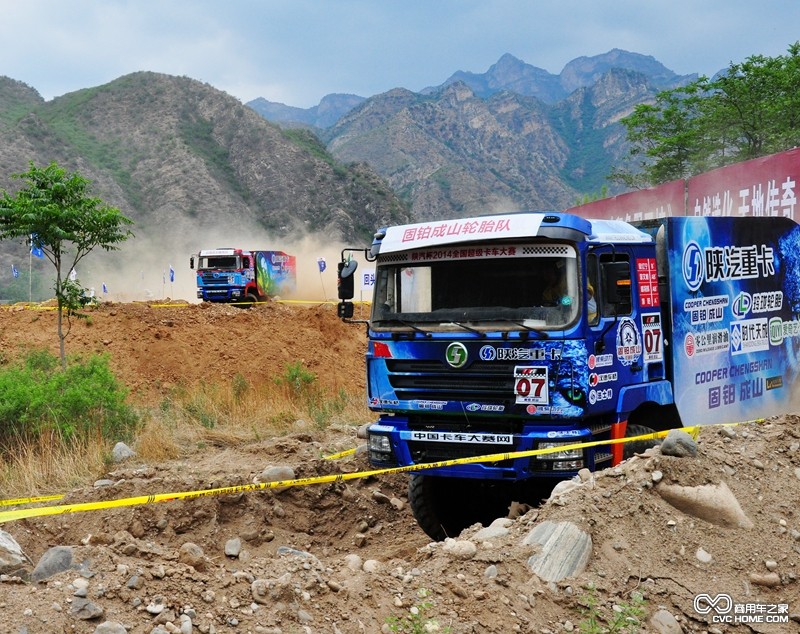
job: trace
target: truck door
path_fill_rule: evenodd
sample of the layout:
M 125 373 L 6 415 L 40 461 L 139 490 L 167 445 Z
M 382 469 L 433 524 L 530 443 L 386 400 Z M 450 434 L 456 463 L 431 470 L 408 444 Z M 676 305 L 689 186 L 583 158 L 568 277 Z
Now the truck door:
M 634 272 L 634 259 L 629 252 L 604 246 L 591 250 L 587 255 L 587 309 L 589 356 L 588 361 L 589 381 L 587 400 L 590 411 L 597 414 L 615 410 L 621 387 L 644 382 L 643 327 L 639 319 L 638 306 L 634 300 L 634 293 L 638 292 Z M 589 296 L 593 290 L 596 315 Z

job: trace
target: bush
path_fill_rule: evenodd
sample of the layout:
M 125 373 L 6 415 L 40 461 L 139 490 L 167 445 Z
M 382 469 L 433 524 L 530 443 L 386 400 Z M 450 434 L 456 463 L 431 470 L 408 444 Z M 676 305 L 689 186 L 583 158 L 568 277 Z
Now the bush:
M 35 438 L 55 430 L 65 440 L 99 439 L 113 441 L 130 439 L 138 424 L 138 417 L 126 403 L 127 390 L 121 386 L 109 368 L 107 355 L 94 355 L 85 360 L 72 360 L 65 370 L 61 370 L 59 358 L 45 350 L 35 350 L 28 353 L 22 360 L 0 371 L 0 442 L 7 444 L 11 441 Z

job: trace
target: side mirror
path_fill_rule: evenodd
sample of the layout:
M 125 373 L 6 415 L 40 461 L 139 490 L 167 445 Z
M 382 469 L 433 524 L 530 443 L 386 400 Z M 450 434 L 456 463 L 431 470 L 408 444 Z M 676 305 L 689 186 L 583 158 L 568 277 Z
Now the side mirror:
M 191 256 L 190 259 L 190 269 L 194 270 L 194 256 Z
M 341 300 L 348 300 L 353 298 L 354 294 L 354 273 L 357 267 L 357 261 L 353 260 L 346 261 L 342 261 L 338 263 L 337 276 L 338 298 Z
M 352 318 L 354 314 L 354 305 L 352 302 L 342 301 L 337 306 L 337 314 L 339 318 L 346 319 Z

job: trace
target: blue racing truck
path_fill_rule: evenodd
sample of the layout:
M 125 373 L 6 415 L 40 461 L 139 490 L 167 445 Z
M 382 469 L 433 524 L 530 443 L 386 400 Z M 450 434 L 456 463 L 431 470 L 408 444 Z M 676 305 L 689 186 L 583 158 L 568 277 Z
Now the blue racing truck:
M 460 458 L 506 453 L 621 438 L 688 425 L 739 421 L 792 411 L 792 390 L 800 365 L 800 231 L 789 218 L 671 217 L 640 228 L 622 221 L 584 219 L 570 214 L 524 212 L 390 227 L 377 232 L 370 249 L 344 249 L 338 266 L 340 318 L 353 322 L 353 278 L 358 256 L 375 263 L 375 282 L 366 358 L 368 405 L 379 417 L 367 430 L 369 461 L 376 467 L 407 466 Z M 449 466 L 410 472 L 409 501 L 419 525 L 433 540 L 455 535 L 474 522 L 486 523 L 506 514 L 510 501 L 540 501 L 558 480 L 571 477 L 584 467 L 594 470 L 612 466 L 653 441 L 581 448 L 493 462 Z
M 269 251 L 234 248 L 203 249 L 190 257 L 190 269 L 196 269 L 197 298 L 207 302 L 230 303 L 246 306 L 294 291 L 296 282 L 296 258 L 281 251 Z

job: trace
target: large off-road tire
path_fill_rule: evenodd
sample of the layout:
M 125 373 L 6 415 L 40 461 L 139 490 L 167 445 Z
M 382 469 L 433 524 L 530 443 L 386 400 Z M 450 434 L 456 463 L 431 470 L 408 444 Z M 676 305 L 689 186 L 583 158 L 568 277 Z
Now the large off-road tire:
M 507 483 L 484 480 L 439 477 L 416 474 L 411 476 L 409 484 L 409 500 L 414 517 L 424 532 L 434 540 L 441 541 L 448 537 L 455 537 L 464 529 L 477 522 L 486 526 L 499 517 L 506 517 L 511 500 L 511 490 Z
M 623 446 L 623 459 L 628 459 L 636 454 L 644 453 L 647 449 L 661 445 L 661 441 L 656 439 L 648 439 L 626 442 Z M 626 430 L 626 438 L 634 437 L 653 433 L 656 431 L 648 426 L 633 424 L 628 424 Z

